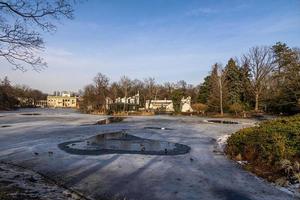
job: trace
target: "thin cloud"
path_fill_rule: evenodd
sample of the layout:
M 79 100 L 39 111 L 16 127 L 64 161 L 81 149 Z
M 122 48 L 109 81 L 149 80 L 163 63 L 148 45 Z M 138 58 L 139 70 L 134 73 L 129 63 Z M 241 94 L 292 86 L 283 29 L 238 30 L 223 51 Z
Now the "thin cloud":
M 48 55 L 58 56 L 60 57 L 71 56 L 74 54 L 70 51 L 62 48 L 52 47 L 48 47 L 46 50 L 45 54 Z
M 217 9 L 209 8 L 196 8 L 198 9 L 193 9 L 187 12 L 186 15 L 189 16 L 200 16 L 213 14 L 218 13 L 218 10 Z

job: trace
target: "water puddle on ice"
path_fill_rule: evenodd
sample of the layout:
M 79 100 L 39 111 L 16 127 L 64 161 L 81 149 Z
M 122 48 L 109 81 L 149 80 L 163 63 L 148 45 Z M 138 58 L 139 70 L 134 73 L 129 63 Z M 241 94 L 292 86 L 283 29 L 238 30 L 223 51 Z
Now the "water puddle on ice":
M 11 127 L 11 125 L 1 125 L 0 127 L 3 128 Z
M 115 154 L 134 154 L 157 155 L 174 155 L 185 154 L 190 151 L 190 147 L 186 145 L 164 141 L 155 140 L 147 139 L 128 134 L 123 131 L 121 132 L 117 132 L 101 134 L 91 137 L 85 140 L 71 141 L 59 144 L 59 148 L 71 154 L 86 155 L 92 155 Z
M 144 127 L 144 129 L 148 129 L 161 130 L 172 130 L 174 129 L 163 127 Z
M 21 113 L 20 115 L 28 116 L 32 116 L 41 115 L 40 113 Z
M 213 123 L 228 124 L 239 124 L 239 123 L 234 121 L 220 120 L 207 120 L 207 122 Z
M 101 125 L 113 123 L 121 122 L 125 119 L 127 118 L 124 117 L 108 117 L 108 118 L 100 120 L 95 123 L 95 125 Z
M 103 119 L 99 120 L 95 123 L 88 123 L 82 124 L 79 126 L 83 126 L 98 125 L 106 125 L 108 124 L 121 122 L 125 119 L 127 118 L 125 117 L 110 117 Z

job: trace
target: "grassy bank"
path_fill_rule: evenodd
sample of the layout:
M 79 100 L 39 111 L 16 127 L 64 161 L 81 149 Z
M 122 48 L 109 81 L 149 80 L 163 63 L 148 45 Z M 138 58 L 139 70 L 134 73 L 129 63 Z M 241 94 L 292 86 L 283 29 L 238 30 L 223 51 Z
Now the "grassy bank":
M 288 185 L 290 183 L 299 183 L 300 181 L 300 115 L 296 115 L 289 117 L 284 117 L 260 123 L 259 126 L 242 129 L 234 134 L 228 139 L 225 151 L 228 156 L 232 159 L 240 161 L 247 161 L 245 167 L 247 169 L 262 177 L 275 182 L 279 185 L 284 186 Z

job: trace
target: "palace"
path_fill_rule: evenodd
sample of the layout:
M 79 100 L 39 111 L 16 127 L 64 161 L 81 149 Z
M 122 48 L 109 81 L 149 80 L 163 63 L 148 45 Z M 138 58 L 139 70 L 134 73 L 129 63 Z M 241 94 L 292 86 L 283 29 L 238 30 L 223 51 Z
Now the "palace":
M 76 108 L 77 106 L 77 97 L 75 96 L 71 96 L 71 93 L 69 92 L 62 92 L 60 95 L 58 94 L 51 96 L 47 96 L 47 107 L 62 108 Z

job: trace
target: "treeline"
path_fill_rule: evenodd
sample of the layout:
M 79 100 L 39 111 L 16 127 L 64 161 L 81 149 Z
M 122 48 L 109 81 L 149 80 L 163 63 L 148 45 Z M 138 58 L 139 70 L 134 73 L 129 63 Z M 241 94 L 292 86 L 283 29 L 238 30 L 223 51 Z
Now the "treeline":
M 18 85 L 14 86 L 12 85 L 7 77 L 5 77 L 2 81 L 0 78 L 0 110 L 8 110 L 19 107 L 32 107 L 37 100 L 41 100 L 46 99 L 47 95 L 38 90 L 29 88 L 29 87 L 22 85 Z
M 207 105 L 208 111 L 220 112 L 221 116 L 225 112 L 233 112 L 237 114 L 247 111 L 253 110 L 256 112 L 262 111 L 267 112 L 292 114 L 300 111 L 300 50 L 297 48 L 290 48 L 285 44 L 279 42 L 270 47 L 263 46 L 251 48 L 248 52 L 238 59 L 230 59 L 224 68 L 220 63 L 213 64 L 211 73 L 205 79 L 204 83 L 200 86 L 199 91 L 198 102 Z
M 86 86 L 80 93 L 83 98 L 80 106 L 83 111 L 95 111 L 106 112 L 106 96 L 114 100 L 118 97 L 127 97 L 135 95 L 139 92 L 141 106 L 145 106 L 146 100 L 161 99 L 172 99 L 176 110 L 182 97 L 191 96 L 194 110 L 200 113 L 210 112 L 224 114 L 224 112 L 230 112 L 239 115 L 251 111 L 260 112 L 262 111 L 267 112 L 292 114 L 300 111 L 299 101 L 300 97 L 300 52 L 298 48 L 290 48 L 285 44 L 280 42 L 270 47 L 262 46 L 252 48 L 240 58 L 230 58 L 228 62 L 224 67 L 219 63 L 214 64 L 210 73 L 204 80 L 202 84 L 195 86 L 187 83 L 183 80 L 173 83 L 168 82 L 161 84 L 156 83 L 154 78 L 145 78 L 144 80 L 134 79 L 133 80 L 126 76 L 121 77 L 119 81 L 111 82 L 106 75 L 99 73 L 94 77 L 92 84 Z
M 92 84 L 86 86 L 83 91 L 78 92 L 83 98 L 80 107 L 83 111 L 91 111 L 106 112 L 106 96 L 114 100 L 119 97 L 128 97 L 133 96 L 139 93 L 140 97 L 140 104 L 143 108 L 145 106 L 146 100 L 163 99 L 172 99 L 174 103 L 175 110 L 179 110 L 179 106 L 175 105 L 180 105 L 180 101 L 183 96 L 191 96 L 192 101 L 197 101 L 198 87 L 194 87 L 193 85 L 187 83 L 183 80 L 179 81 L 175 83 L 167 82 L 163 84 L 158 84 L 153 77 L 146 78 L 142 80 L 136 79 L 131 79 L 126 76 L 122 76 L 119 81 L 110 82 L 110 79 L 105 75 L 99 72 L 94 78 Z

